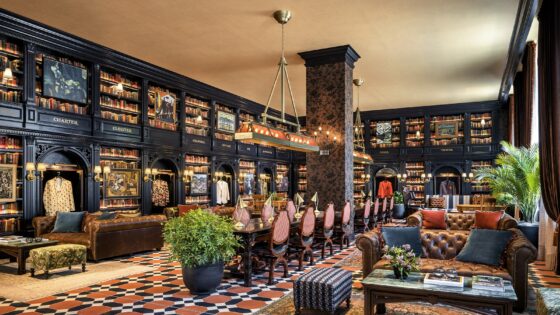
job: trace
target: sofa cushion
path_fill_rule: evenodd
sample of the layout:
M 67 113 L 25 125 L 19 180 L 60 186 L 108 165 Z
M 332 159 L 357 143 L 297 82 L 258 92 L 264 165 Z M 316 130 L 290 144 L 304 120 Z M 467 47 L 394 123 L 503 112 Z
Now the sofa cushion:
M 422 227 L 426 229 L 447 229 L 446 216 L 446 210 L 421 210 L 422 218 Z
M 476 228 L 483 229 L 494 229 L 494 230 L 498 228 L 498 224 L 503 215 L 503 211 L 475 211 L 475 222 L 474 224 Z
M 115 219 L 117 217 L 117 213 L 115 212 L 105 212 L 101 214 L 95 219 L 100 220 L 108 220 Z
M 90 248 L 90 240 L 87 233 L 52 233 L 43 234 L 42 237 L 51 240 L 56 240 L 64 244 L 78 244 L 83 245 Z
M 82 223 L 84 216 L 84 212 L 58 212 L 56 216 L 56 220 L 54 225 L 53 232 L 62 233 L 76 233 L 82 231 Z
M 475 218 L 473 214 L 471 213 L 448 213 L 447 218 L 447 223 L 449 230 L 470 230 L 474 224 Z
M 473 263 L 457 261 L 458 260 L 446 260 L 422 258 L 420 260 L 420 271 L 426 273 L 435 271 L 435 269 L 442 267 L 445 269 L 454 268 L 457 270 L 458 274 L 462 276 L 485 275 L 489 275 L 498 276 L 506 280 L 512 280 L 511 276 L 505 268 Z M 374 269 L 392 269 L 389 265 L 388 267 L 389 260 L 381 259 L 374 265 Z
M 512 232 L 510 231 L 480 229 L 473 229 L 470 233 L 467 243 L 463 249 L 456 258 L 458 261 L 477 263 L 495 266 L 501 265 L 501 258 L 504 251 L 512 236 Z
M 383 227 L 382 232 L 384 243 L 390 247 L 394 246 L 399 247 L 409 243 L 416 256 L 422 256 L 422 248 L 420 240 L 420 229 L 417 227 Z
M 423 252 L 423 257 L 435 259 L 451 259 L 455 258 L 465 245 L 469 236 L 469 231 L 457 230 L 453 231 L 447 230 L 429 230 L 423 229 L 421 232 L 421 240 Z

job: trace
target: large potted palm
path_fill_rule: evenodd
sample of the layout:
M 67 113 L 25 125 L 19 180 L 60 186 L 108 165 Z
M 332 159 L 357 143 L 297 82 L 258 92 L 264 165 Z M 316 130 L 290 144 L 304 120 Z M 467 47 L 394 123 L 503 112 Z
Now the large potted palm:
M 519 228 L 535 246 L 538 244 L 538 224 L 536 220 L 538 204 L 541 196 L 539 155 L 538 145 L 534 145 L 528 148 L 524 147 L 516 147 L 504 141 L 501 144 L 504 152 L 500 153 L 496 160 L 496 167 L 480 169 L 476 175 L 477 179 L 488 182 L 493 194 L 499 202 L 516 207 L 521 212 L 523 221 L 519 224 Z
M 223 277 L 224 267 L 224 262 L 228 260 L 234 255 L 239 242 L 233 232 L 234 226 L 230 219 L 199 209 L 188 212 L 185 216 L 170 219 L 164 226 L 164 238 L 170 249 L 172 259 L 180 262 L 182 267 L 183 281 L 192 294 L 208 294 L 214 291 L 219 285 Z

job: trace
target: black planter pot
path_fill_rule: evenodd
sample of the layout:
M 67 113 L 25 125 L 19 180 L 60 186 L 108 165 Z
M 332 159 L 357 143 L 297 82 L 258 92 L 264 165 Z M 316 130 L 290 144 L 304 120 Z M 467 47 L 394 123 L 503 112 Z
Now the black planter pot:
M 537 223 L 520 222 L 518 225 L 519 230 L 521 230 L 530 242 L 536 247 L 538 247 L 539 231 L 539 224 Z
M 204 295 L 209 294 L 216 290 L 220 284 L 223 277 L 224 269 L 223 261 L 219 263 L 192 268 L 186 267 L 182 267 L 183 281 L 192 294 L 199 295 Z
M 405 208 L 404 204 L 395 204 L 393 210 L 393 217 L 397 219 L 401 219 L 404 218 L 405 214 Z

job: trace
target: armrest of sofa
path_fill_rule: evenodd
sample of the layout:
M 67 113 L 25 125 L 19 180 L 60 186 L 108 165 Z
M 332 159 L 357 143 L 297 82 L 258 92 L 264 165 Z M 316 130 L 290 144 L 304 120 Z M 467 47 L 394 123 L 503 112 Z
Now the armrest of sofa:
M 166 222 L 166 217 L 163 215 L 148 215 L 150 216 L 132 217 L 126 217 L 107 220 L 99 220 L 91 222 L 90 230 L 93 234 L 107 232 L 128 230 L 159 226 Z
M 515 228 L 517 228 L 518 224 L 518 221 L 514 218 L 509 215 L 510 214 L 505 213 L 504 214 L 498 223 L 498 229 L 501 230 L 507 230 Z
M 34 217 L 32 220 L 32 226 L 34 227 L 36 236 L 40 236 L 48 233 L 51 232 L 54 227 L 55 222 L 56 220 L 56 216 L 40 216 L 38 217 Z
M 527 305 L 528 291 L 528 265 L 537 259 L 537 250 L 519 229 L 510 229 L 513 233 L 513 238 L 506 249 L 506 267 L 513 280 L 512 283 L 518 298 L 517 302 L 513 305 L 516 311 L 521 311 L 525 309 Z
M 356 245 L 358 249 L 362 252 L 362 272 L 364 278 L 368 276 L 373 270 L 373 266 L 380 260 L 382 256 L 382 252 L 380 236 L 376 230 L 373 230 L 363 234 L 359 235 L 356 241 Z
M 410 226 L 415 226 L 422 227 L 422 218 L 421 211 L 416 211 L 416 212 L 412 214 L 407 217 L 407 225 Z

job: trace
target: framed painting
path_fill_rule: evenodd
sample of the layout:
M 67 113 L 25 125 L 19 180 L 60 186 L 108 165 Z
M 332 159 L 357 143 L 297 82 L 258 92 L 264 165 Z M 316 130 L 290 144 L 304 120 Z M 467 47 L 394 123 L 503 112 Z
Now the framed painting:
M 191 178 L 191 194 L 194 195 L 204 195 L 208 194 L 208 174 L 193 174 Z
M 16 188 L 17 166 L 13 164 L 0 164 L 0 203 L 5 202 L 15 202 L 17 198 L 16 193 Z
M 155 113 L 155 118 L 156 120 L 168 123 L 176 123 L 177 119 L 176 105 L 176 97 L 169 93 L 160 92 L 156 92 Z
M 393 142 L 391 141 L 392 135 L 392 125 L 390 121 L 388 122 L 377 122 L 376 133 L 376 142 L 379 144 L 390 144 Z
M 140 181 L 140 170 L 123 170 L 125 169 L 117 170 L 113 169 L 110 173 L 106 175 L 105 182 L 105 196 L 108 198 L 137 197 L 141 195 L 139 189 Z
M 232 133 L 235 132 L 236 119 L 235 114 L 225 112 L 221 111 L 217 111 L 217 129 L 221 131 L 228 132 Z
M 435 134 L 437 138 L 452 138 L 457 137 L 458 133 L 458 122 L 454 121 L 456 122 L 435 122 Z
M 61 62 L 45 57 L 43 65 L 43 86 L 44 96 L 50 96 L 83 104 L 87 103 L 87 89 L 88 73 L 86 69 Z

